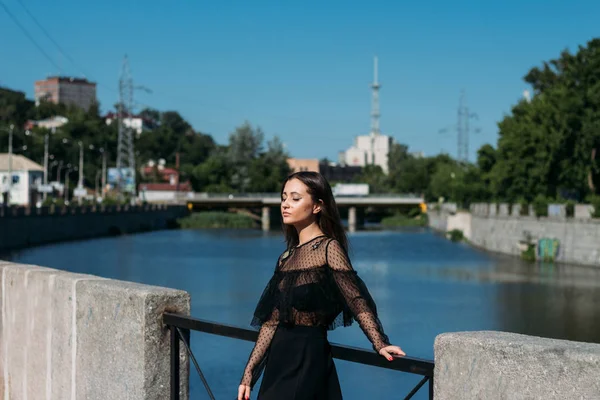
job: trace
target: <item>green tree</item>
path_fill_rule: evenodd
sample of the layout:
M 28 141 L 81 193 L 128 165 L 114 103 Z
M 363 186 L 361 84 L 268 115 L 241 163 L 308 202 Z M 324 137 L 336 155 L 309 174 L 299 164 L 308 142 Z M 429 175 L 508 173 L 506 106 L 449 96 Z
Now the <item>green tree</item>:
M 255 128 L 251 126 L 248 122 L 246 122 L 229 135 L 229 146 L 227 152 L 227 160 L 232 169 L 231 180 L 231 186 L 237 191 L 244 193 L 250 188 L 251 181 L 250 176 L 250 167 L 254 159 L 258 158 L 262 150 L 262 143 L 265 135 L 259 127 Z
M 521 100 L 499 124 L 499 137 L 496 155 L 496 162 L 490 174 L 492 189 L 497 198 L 513 199 L 522 198 L 530 202 L 539 194 L 549 198 L 559 197 L 564 192 L 576 193 L 579 200 L 591 193 L 597 193 L 600 177 L 600 167 L 596 154 L 600 146 L 600 39 L 593 39 L 585 46 L 580 46 L 574 55 L 564 50 L 559 58 L 543 63 L 541 68 L 533 68 L 525 77 L 525 81 L 531 85 L 535 94 L 531 102 Z
M 250 184 L 250 190 L 254 192 L 279 192 L 281 188 L 281 184 L 291 171 L 287 162 L 288 155 L 284 149 L 283 144 L 279 138 L 276 136 L 267 143 L 267 151 L 261 154 L 251 162 L 249 170 Z

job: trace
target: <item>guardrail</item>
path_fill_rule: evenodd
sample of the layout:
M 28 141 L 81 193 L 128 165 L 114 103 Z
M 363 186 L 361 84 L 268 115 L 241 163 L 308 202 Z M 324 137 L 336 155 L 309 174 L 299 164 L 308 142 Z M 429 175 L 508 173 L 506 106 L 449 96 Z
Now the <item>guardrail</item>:
M 180 378 L 180 341 L 184 345 L 205 387 L 210 398 L 214 400 L 214 396 L 191 349 L 190 342 L 190 330 L 243 340 L 255 342 L 258 336 L 257 331 L 237 327 L 170 313 L 163 313 L 163 323 L 172 331 L 170 340 L 171 346 L 170 385 L 171 391 L 170 400 L 179 400 Z M 408 357 L 395 358 L 393 362 L 389 362 L 375 352 L 347 346 L 332 344 L 332 354 L 334 358 L 351 362 L 423 376 L 419 383 L 403 398 L 406 400 L 410 399 L 429 381 L 429 400 L 433 400 L 433 393 L 434 361 Z

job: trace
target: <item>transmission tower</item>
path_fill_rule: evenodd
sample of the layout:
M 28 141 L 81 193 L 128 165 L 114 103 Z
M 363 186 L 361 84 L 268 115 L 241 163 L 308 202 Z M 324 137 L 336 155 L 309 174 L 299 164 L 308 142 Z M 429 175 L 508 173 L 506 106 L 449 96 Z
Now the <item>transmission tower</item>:
M 457 122 L 455 127 L 457 134 L 457 161 L 469 162 L 469 152 L 470 126 L 470 119 L 478 119 L 477 114 L 470 112 L 466 102 L 466 95 L 464 90 L 461 90 L 458 109 L 457 110 Z M 448 132 L 448 129 L 441 129 L 440 133 Z M 478 133 L 481 129 L 476 128 L 474 133 Z
M 118 192 L 131 191 L 135 192 L 135 155 L 133 139 L 133 131 L 131 125 L 131 118 L 133 115 L 133 92 L 134 88 L 129 66 L 128 58 L 126 55 L 123 61 L 121 75 L 119 81 L 118 128 L 118 144 L 116 165 L 118 172 Z M 133 187 L 125 188 L 124 185 L 123 173 L 132 174 L 133 183 Z M 129 117 L 129 124 L 125 124 L 124 119 Z

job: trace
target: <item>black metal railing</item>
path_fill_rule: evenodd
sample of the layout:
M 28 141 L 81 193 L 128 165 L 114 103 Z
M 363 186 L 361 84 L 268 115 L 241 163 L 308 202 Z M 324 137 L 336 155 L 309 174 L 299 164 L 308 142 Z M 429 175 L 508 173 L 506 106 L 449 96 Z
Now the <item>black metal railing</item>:
M 190 340 L 190 330 L 254 342 L 258 339 L 258 331 L 207 321 L 171 313 L 163 313 L 163 322 L 170 330 L 171 355 L 170 400 L 180 400 L 180 341 L 182 342 L 198 373 L 211 399 L 215 399 L 191 349 Z M 429 381 L 429 400 L 433 400 L 434 361 L 427 360 L 405 356 L 406 357 L 395 358 L 393 362 L 389 362 L 375 352 L 353 347 L 331 344 L 333 357 L 337 359 L 424 376 L 419 383 L 403 398 L 406 400 L 410 399 Z

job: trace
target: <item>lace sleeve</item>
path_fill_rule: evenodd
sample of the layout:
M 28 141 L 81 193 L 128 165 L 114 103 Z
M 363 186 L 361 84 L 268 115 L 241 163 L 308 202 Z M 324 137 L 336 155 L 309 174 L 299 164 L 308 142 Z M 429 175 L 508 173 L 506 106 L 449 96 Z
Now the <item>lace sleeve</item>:
M 377 353 L 382 348 L 389 345 L 389 339 L 384 332 L 383 327 L 377 315 L 376 306 L 365 284 L 353 268 L 349 260 L 345 251 L 337 240 L 332 240 L 327 244 L 326 257 L 328 268 L 339 291 L 341 299 L 343 303 L 343 311 L 344 325 L 350 325 L 353 317 L 358 322 L 361 328 L 373 346 L 374 349 Z
M 274 310 L 270 319 L 263 323 L 259 331 L 258 337 L 247 363 L 242 377 L 241 384 L 250 386 L 252 389 L 258 380 L 264 368 L 266 360 L 270 347 L 271 342 L 277 328 L 278 311 Z

